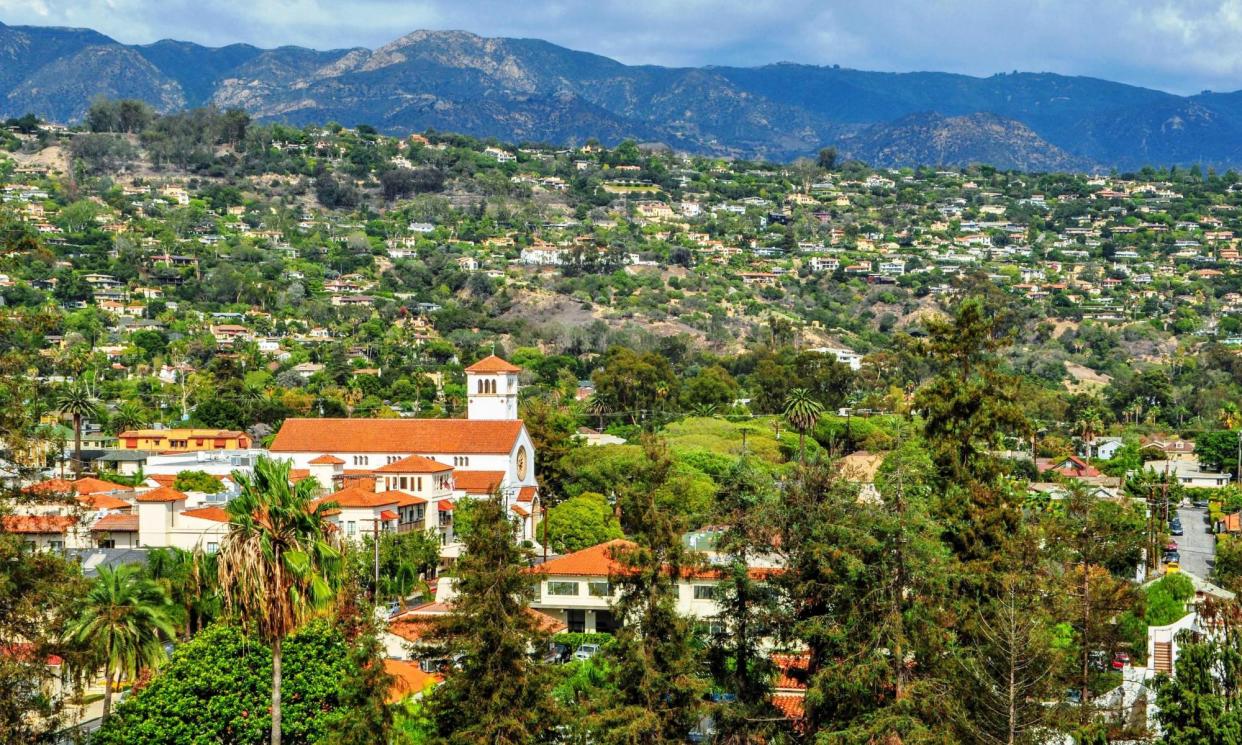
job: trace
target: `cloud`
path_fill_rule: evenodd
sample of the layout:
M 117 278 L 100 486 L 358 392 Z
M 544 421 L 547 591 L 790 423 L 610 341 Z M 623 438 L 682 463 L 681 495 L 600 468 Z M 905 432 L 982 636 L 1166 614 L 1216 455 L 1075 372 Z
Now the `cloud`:
M 0 18 L 3 22 L 87 26 L 131 44 L 172 37 L 216 46 L 241 41 L 264 46 L 296 44 L 318 48 L 376 47 L 417 28 L 462 29 L 486 35 L 538 38 L 634 64 L 696 65 L 713 64 L 750 65 L 786 60 L 881 70 L 937 70 L 982 75 L 1014 70 L 1090 75 L 1182 92 L 1242 89 L 1242 0 L 883 0 L 369 0 L 0 0 Z

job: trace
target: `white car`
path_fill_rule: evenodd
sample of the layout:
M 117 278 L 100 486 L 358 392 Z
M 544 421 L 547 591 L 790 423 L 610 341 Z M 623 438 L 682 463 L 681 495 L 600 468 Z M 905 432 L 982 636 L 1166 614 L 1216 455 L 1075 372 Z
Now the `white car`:
M 591 658 L 597 654 L 599 650 L 599 644 L 583 644 L 578 647 L 573 656 L 573 660 L 586 660 Z

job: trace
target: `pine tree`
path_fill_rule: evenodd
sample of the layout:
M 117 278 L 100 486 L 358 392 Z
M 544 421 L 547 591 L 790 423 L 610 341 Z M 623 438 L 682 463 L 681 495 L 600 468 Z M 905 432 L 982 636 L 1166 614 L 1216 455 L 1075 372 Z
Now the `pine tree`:
M 615 547 L 614 558 L 620 566 L 613 580 L 618 592 L 613 611 L 622 624 L 608 658 L 612 665 L 612 688 L 589 722 L 593 742 L 622 745 L 685 742 L 699 718 L 705 685 L 697 675 L 694 625 L 677 611 L 678 580 L 692 570 L 691 558 L 681 540 L 684 528 L 674 514 L 659 508 L 650 489 L 642 493 L 627 495 L 627 520 L 634 527 L 634 543 Z M 664 463 L 668 457 L 654 452 L 655 457 Z
M 447 656 L 460 659 L 460 669 L 451 673 L 432 695 L 428 706 L 441 742 L 462 744 L 489 743 L 516 745 L 549 741 L 561 719 L 552 697 L 550 672 L 530 657 L 533 650 L 546 648 L 546 638 L 536 613 L 529 608 L 539 578 L 526 570 L 532 555 L 515 541 L 515 527 L 499 494 L 477 502 L 472 512 L 472 528 L 465 536 L 463 556 L 458 560 L 452 611 L 431 634 Z
M 717 742 L 734 744 L 767 742 L 784 724 L 770 699 L 774 666 L 763 648 L 764 636 L 777 613 L 777 593 L 768 580 L 752 571 L 755 560 L 773 553 L 772 519 L 775 508 L 773 483 L 744 456 L 722 484 L 717 503 L 717 519 L 724 526 L 714 550 L 727 561 L 720 567 L 721 582 L 716 591 L 720 612 L 716 619 L 720 631 L 713 636 L 709 651 L 710 669 L 717 684 L 736 697 L 735 703 L 718 707 L 715 713 Z

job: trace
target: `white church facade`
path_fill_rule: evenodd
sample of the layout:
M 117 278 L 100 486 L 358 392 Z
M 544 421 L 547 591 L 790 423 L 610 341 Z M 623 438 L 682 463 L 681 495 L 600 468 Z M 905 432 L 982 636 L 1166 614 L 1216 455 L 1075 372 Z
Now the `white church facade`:
M 368 531 L 379 521 L 385 529 L 402 529 L 402 515 L 413 514 L 413 508 L 424 517 L 418 523 L 439 532 L 446 547 L 452 546 L 451 509 L 457 499 L 484 496 L 498 490 L 521 527 L 520 539 L 533 540 L 540 507 L 534 463 L 534 444 L 518 416 L 519 368 L 493 355 L 465 369 L 468 399 L 467 419 L 287 419 L 268 448 L 273 458 L 289 459 L 298 476 L 313 478 L 329 493 L 348 489 L 355 509 L 372 508 L 373 516 L 356 519 L 368 521 Z M 414 456 L 441 464 L 443 468 L 420 467 L 422 474 L 401 468 Z M 375 499 L 359 500 L 358 487 L 374 492 Z M 439 488 L 429 493 L 432 469 Z M 420 489 L 418 479 L 427 479 Z

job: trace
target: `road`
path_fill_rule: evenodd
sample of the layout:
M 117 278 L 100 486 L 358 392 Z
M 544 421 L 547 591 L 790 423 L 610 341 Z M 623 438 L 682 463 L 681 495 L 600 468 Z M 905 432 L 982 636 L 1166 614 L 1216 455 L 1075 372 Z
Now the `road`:
M 1183 570 L 1203 579 L 1210 579 L 1215 553 L 1215 536 L 1207 531 L 1208 526 L 1205 520 L 1206 510 L 1192 507 L 1179 507 L 1178 511 L 1185 535 L 1171 537 L 1178 543 L 1180 556 L 1180 565 Z

